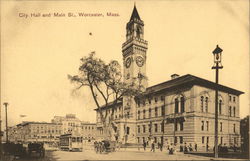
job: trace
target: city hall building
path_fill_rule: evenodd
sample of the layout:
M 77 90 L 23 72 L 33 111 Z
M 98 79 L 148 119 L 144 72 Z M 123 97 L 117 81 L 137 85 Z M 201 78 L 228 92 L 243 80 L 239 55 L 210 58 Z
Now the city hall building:
M 174 143 L 178 145 L 183 144 L 197 144 L 199 148 L 203 148 L 207 145 L 214 147 L 215 115 L 215 90 L 219 90 L 218 101 L 218 140 L 219 144 L 228 145 L 240 145 L 240 128 L 239 105 L 239 96 L 244 93 L 238 90 L 215 83 L 189 74 L 181 76 L 173 74 L 168 81 L 149 87 L 147 85 L 147 80 L 141 80 L 140 83 L 145 87 L 143 96 L 136 98 L 125 96 L 115 104 L 111 102 L 108 106 L 103 106 L 100 110 L 96 109 L 97 115 L 97 128 L 99 136 L 104 135 L 103 124 L 100 118 L 100 112 L 108 113 L 107 119 L 113 118 L 112 123 L 115 128 L 111 131 L 111 139 L 119 141 L 123 143 L 138 144 L 149 141 L 154 141 L 158 143 L 163 143 L 163 145 Z M 124 72 L 124 82 L 128 83 L 132 83 L 134 77 L 139 78 L 140 75 L 146 75 L 146 65 L 148 44 L 144 37 L 144 23 L 140 17 L 135 6 L 134 8 L 131 17 L 126 26 L 126 40 L 122 45 L 123 64 Z M 112 109 L 115 115 L 110 117 Z

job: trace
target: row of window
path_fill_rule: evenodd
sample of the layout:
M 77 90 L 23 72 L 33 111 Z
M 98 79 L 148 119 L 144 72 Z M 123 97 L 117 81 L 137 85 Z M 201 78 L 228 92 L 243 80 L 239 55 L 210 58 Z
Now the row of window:
M 234 96 L 229 96 L 229 101 L 237 102 L 236 101 L 236 97 Z
M 205 131 L 205 122 L 206 124 L 206 131 L 209 131 L 209 121 L 201 121 L 201 131 Z M 223 130 L 223 124 L 224 123 L 220 122 L 220 127 L 219 128 L 221 133 Z M 233 124 L 233 132 L 236 133 L 236 126 L 237 125 Z
M 141 105 L 144 106 L 146 105 L 146 101 L 144 100 L 140 101 L 139 99 L 138 101 L 137 104 L 138 102 L 138 107 L 141 107 Z M 158 97 L 154 97 L 154 102 L 157 103 L 158 101 Z M 152 102 L 152 98 L 148 98 L 148 103 L 151 104 Z M 164 96 L 160 96 L 160 100 L 163 101 L 164 101 Z
M 184 123 L 182 122 L 175 122 L 174 125 L 174 130 L 177 131 L 183 131 L 184 129 Z M 157 133 L 158 131 L 158 124 L 155 124 L 151 125 L 153 124 L 148 124 L 148 132 L 151 133 L 152 125 L 154 128 L 154 132 Z M 139 125 L 138 124 L 137 129 L 138 133 L 146 133 L 146 125 L 142 125 L 142 132 L 141 130 L 141 126 Z M 164 132 L 165 125 L 163 121 L 161 124 L 160 122 L 160 132 Z
M 184 97 L 179 97 L 181 98 L 175 98 L 175 113 L 181 113 L 185 112 L 185 101 Z M 164 116 L 165 114 L 165 106 L 163 106 L 165 105 L 161 106 L 161 115 L 159 116 Z M 158 117 L 158 109 L 160 108 L 156 107 L 154 109 L 154 117 Z M 142 119 L 145 119 L 146 118 L 146 114 L 147 110 L 143 109 L 145 110 L 142 110 L 142 115 L 143 113 L 142 117 L 143 115 Z M 148 118 L 151 118 L 152 116 L 152 110 L 153 109 L 149 108 L 148 113 Z M 141 115 L 140 117 L 141 112 L 139 109 L 138 114 L 138 119 L 141 119 Z
M 158 129 L 158 124 L 148 124 L 148 132 L 150 133 L 153 131 L 151 130 L 153 126 L 154 129 L 155 134 L 156 133 L 159 132 Z M 141 126 L 139 125 L 138 124 L 137 129 L 138 133 L 142 133 L 140 132 L 145 133 L 146 133 L 146 125 L 142 125 L 142 132 L 141 130 Z M 164 132 L 164 122 L 163 122 L 161 124 L 160 122 L 161 129 L 160 127 L 160 132 Z
M 154 109 L 154 117 L 162 116 L 166 115 L 165 114 L 165 109 L 163 105 L 161 108 L 161 115 L 158 114 L 158 109 L 160 108 L 156 107 Z M 153 117 L 152 114 L 152 110 L 153 109 L 149 108 L 148 113 L 148 118 L 149 118 Z M 142 119 L 145 119 L 146 118 L 146 114 L 147 110 L 144 109 L 142 112 L 142 117 L 143 115 Z M 141 119 L 141 112 L 139 109 L 138 113 L 137 117 L 139 118 L 137 119 Z
M 94 127 L 92 126 L 93 127 L 87 126 L 89 127 L 86 126 L 84 127 L 80 127 L 83 129 L 87 130 L 88 128 L 88 130 L 92 129 L 93 131 Z
M 31 133 L 36 133 L 34 132 L 39 133 L 61 133 L 61 130 L 43 130 L 45 131 L 41 130 L 32 130 Z
M 201 102 L 200 101 L 201 105 L 201 112 L 208 112 L 208 97 L 201 96 L 200 100 Z M 229 116 L 231 117 L 235 117 L 236 115 L 236 108 L 234 107 L 229 106 Z M 221 115 L 222 113 L 222 100 L 220 99 L 218 103 L 218 114 Z

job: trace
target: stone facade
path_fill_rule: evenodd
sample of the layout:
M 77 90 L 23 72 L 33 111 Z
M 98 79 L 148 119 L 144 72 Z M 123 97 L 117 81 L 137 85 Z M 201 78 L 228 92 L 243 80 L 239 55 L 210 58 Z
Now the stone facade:
M 144 23 L 141 19 L 135 6 L 133 12 L 126 28 L 127 32 L 126 37 L 126 41 L 123 45 L 122 50 L 123 54 L 124 76 L 124 82 L 129 83 L 135 80 L 131 78 L 136 78 L 138 82 L 145 86 L 143 96 L 139 98 L 125 97 L 117 104 L 111 103 L 106 107 L 102 107 L 101 110 L 96 110 L 97 114 L 97 126 L 99 135 L 104 135 L 103 130 L 103 125 L 100 119 L 100 112 L 109 114 L 107 118 L 113 117 L 112 124 L 116 127 L 111 130 L 112 137 L 111 139 L 119 141 L 123 143 L 140 143 L 153 141 L 162 143 L 165 145 L 175 143 L 178 145 L 185 144 L 197 144 L 199 149 L 204 149 L 208 144 L 210 148 L 214 146 L 215 102 L 215 89 L 219 91 L 218 109 L 219 113 L 218 128 L 219 134 L 218 138 L 219 144 L 234 145 L 232 144 L 240 145 L 240 134 L 239 129 L 240 125 L 239 110 L 239 97 L 243 92 L 222 85 L 218 85 L 213 82 L 189 74 L 182 76 L 176 74 L 172 75 L 172 79 L 167 81 L 147 88 L 147 81 L 142 82 L 138 81 L 140 74 L 146 75 L 146 61 L 147 41 L 144 40 Z M 115 110 L 114 116 L 109 115 L 111 110 Z

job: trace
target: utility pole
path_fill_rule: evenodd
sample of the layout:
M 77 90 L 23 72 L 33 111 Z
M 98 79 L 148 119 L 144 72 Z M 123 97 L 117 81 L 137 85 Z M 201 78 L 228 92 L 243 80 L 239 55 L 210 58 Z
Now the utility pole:
M 217 158 L 218 158 L 218 91 L 217 87 L 219 80 L 219 69 L 221 69 L 224 67 L 221 64 L 221 54 L 223 50 L 217 45 L 216 49 L 213 51 L 214 57 L 214 61 L 215 65 L 211 68 L 214 69 L 216 69 L 216 76 L 215 81 L 216 85 L 215 94 L 215 128 L 214 145 L 214 157 Z
M 6 143 L 8 143 L 8 122 L 7 111 L 8 103 L 6 102 L 2 104 L 5 106 L 6 118 Z
M 0 158 L 1 160 L 2 152 L 2 133 L 1 122 L 2 124 L 1 115 L 1 105 L 0 108 Z

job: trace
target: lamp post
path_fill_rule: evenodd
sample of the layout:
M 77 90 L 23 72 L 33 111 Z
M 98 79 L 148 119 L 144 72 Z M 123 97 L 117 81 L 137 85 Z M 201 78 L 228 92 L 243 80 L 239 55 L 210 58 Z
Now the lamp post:
M 6 102 L 2 104 L 5 106 L 6 118 L 6 143 L 8 143 L 8 122 L 7 113 L 7 109 L 8 103 Z
M 215 81 L 216 85 L 218 84 L 219 76 L 219 69 L 222 69 L 223 67 L 221 63 L 221 59 L 222 57 L 221 55 L 223 50 L 217 45 L 213 52 L 214 58 L 214 66 L 211 68 L 216 70 L 216 76 Z M 214 152 L 215 158 L 218 158 L 218 90 L 216 86 L 215 93 L 215 133 L 214 140 L 215 138 L 214 143 Z

